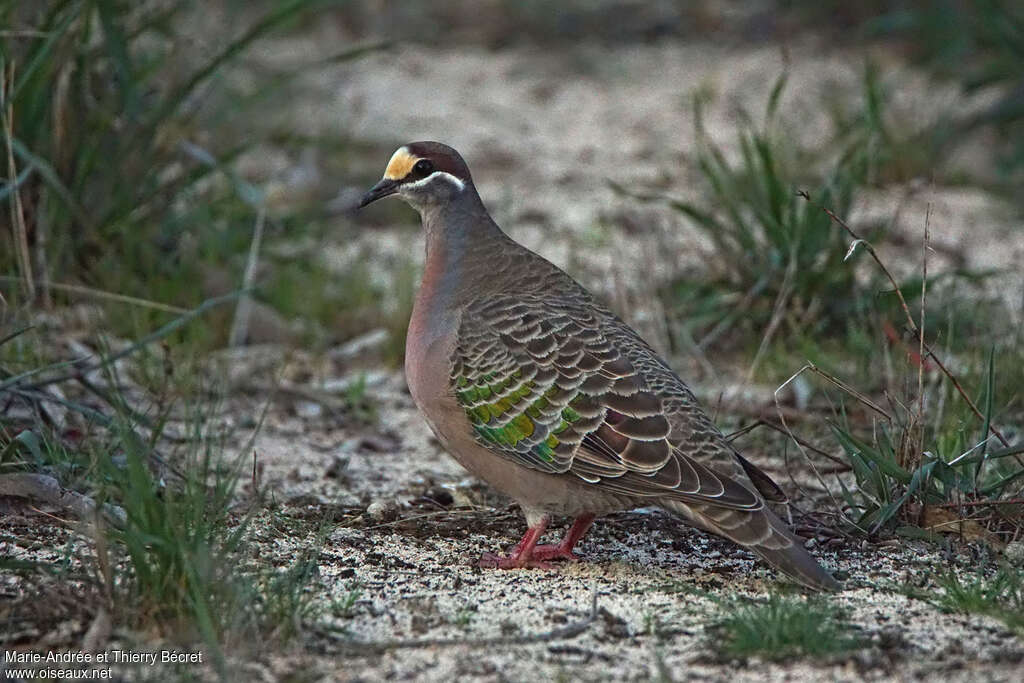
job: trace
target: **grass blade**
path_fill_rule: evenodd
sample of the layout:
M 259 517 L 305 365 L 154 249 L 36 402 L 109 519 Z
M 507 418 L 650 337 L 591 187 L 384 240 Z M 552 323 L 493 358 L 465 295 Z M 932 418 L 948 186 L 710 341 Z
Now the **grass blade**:
M 989 350 L 987 366 L 986 380 L 984 388 L 984 414 L 982 435 L 983 443 L 980 454 L 974 473 L 974 480 L 976 484 L 981 476 L 988 449 L 988 436 L 991 424 L 993 406 L 994 386 L 995 382 L 994 377 L 994 345 L 991 345 Z

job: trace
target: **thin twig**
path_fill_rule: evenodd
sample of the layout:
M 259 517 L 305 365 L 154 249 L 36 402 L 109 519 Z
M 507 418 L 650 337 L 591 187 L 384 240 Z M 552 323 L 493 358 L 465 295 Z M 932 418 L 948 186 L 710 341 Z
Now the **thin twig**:
M 814 363 L 808 362 L 800 371 L 809 370 L 831 383 L 843 391 L 847 393 L 891 422 L 893 421 L 893 417 L 876 403 L 869 399 L 862 393 L 830 374 L 820 369 Z
M 933 507 L 946 508 L 973 507 L 986 506 L 1011 505 L 1024 505 L 1024 498 L 1011 498 L 1013 499 L 967 501 L 938 504 Z
M 924 347 L 926 316 L 926 306 L 928 267 L 929 234 L 931 202 L 927 202 L 926 208 L 924 235 L 922 245 L 922 275 L 920 317 L 920 331 L 918 335 L 919 346 L 918 353 L 918 407 L 916 424 L 917 430 L 917 441 L 916 446 L 913 450 L 913 462 L 907 463 L 914 472 L 920 465 L 925 446 L 924 386 Z M 921 506 L 917 520 L 917 525 L 921 526 L 924 520 L 925 506 Z M 921 491 L 927 491 L 930 484 L 930 470 L 921 486 Z
M 910 312 L 909 307 L 895 278 L 881 260 L 872 244 L 868 241 L 861 237 L 830 209 L 814 202 L 807 191 L 801 190 L 797 194 L 810 203 L 822 209 L 832 220 L 845 229 L 854 241 L 847 252 L 847 259 L 853 253 L 857 246 L 862 246 L 866 249 L 889 280 L 896 292 L 911 329 L 918 332 L 918 327 Z
M 179 314 L 188 313 L 189 309 L 149 300 L 106 291 L 85 286 L 61 283 L 46 282 L 46 286 L 51 289 L 86 295 L 135 305 L 142 307 Z M 9 276 L 0 276 L 0 281 L 20 281 L 20 278 Z
M 341 641 L 342 650 L 350 654 L 365 655 L 374 655 L 393 650 L 407 649 L 454 647 L 464 646 L 473 648 L 488 647 L 502 645 L 517 645 L 571 639 L 587 631 L 598 618 L 597 588 L 595 584 L 592 588 L 590 611 L 586 617 L 570 624 L 541 633 L 524 635 L 469 639 L 459 638 L 434 638 L 407 640 L 375 641 Z
M 803 445 L 797 440 L 795 435 L 785 421 L 785 417 L 781 409 L 779 397 L 780 392 L 789 384 L 797 379 L 801 374 L 809 369 L 816 369 L 813 364 L 807 363 L 799 370 L 776 389 L 773 395 L 781 424 L 785 430 L 786 434 L 793 439 L 801 453 L 810 466 L 816 478 L 831 499 L 836 510 L 842 510 L 842 506 L 832 493 L 831 489 L 827 485 L 817 467 L 807 453 Z M 846 519 L 854 526 L 859 528 L 853 520 Z
M 919 350 L 918 354 L 921 361 L 918 365 L 918 418 L 920 426 L 920 436 L 919 451 L 923 451 L 924 423 L 924 383 L 923 379 L 924 373 L 924 347 L 926 312 L 926 304 L 928 269 L 929 231 L 931 204 L 930 201 L 926 207 L 925 225 L 922 252 L 922 280 L 920 318 Z
M 910 328 L 917 337 L 921 347 L 933 360 L 942 372 L 953 384 L 960 395 L 978 419 L 984 423 L 985 419 L 975 403 L 968 395 L 956 377 L 942 362 L 931 347 L 926 342 L 911 314 L 907 303 L 900 288 L 892 274 L 881 260 L 871 243 L 862 238 L 830 209 L 814 202 L 806 191 L 801 190 L 797 193 L 808 202 L 824 211 L 832 220 L 843 228 L 854 240 L 850 248 L 850 254 L 859 244 L 865 248 L 889 280 L 896 292 Z M 990 421 L 989 429 L 1004 446 L 1010 445 L 1000 431 Z
M 814 529 L 816 533 L 829 536 L 835 538 L 842 538 L 851 539 L 854 537 L 845 531 L 839 526 L 827 524 L 809 512 L 805 511 L 795 503 L 790 502 L 788 506 L 793 510 L 802 518 L 811 520 L 818 526 L 814 527 L 805 524 L 803 528 L 810 528 Z M 835 514 L 823 510 L 821 514 L 833 515 Z
M 918 417 L 924 425 L 925 411 L 925 366 L 924 362 L 925 354 L 925 305 L 928 295 L 928 246 L 929 236 L 928 229 L 932 214 L 932 204 L 930 201 L 925 208 L 925 239 L 922 244 L 921 255 L 921 333 L 918 337 L 918 356 L 923 360 L 918 365 Z
M 847 471 L 852 469 L 850 465 L 842 459 L 819 448 L 798 436 L 787 431 L 783 426 L 761 418 L 744 428 L 735 431 L 725 436 L 726 440 L 731 441 L 747 433 L 760 426 L 765 426 L 784 435 L 788 436 L 806 448 L 836 463 L 842 467 L 841 471 Z

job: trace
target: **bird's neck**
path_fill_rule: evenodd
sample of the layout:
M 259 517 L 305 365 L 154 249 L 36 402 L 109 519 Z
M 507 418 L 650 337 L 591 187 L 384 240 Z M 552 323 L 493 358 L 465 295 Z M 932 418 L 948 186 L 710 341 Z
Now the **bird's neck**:
M 496 252 L 508 239 L 491 218 L 476 193 L 470 188 L 466 196 L 457 201 L 425 207 L 421 211 L 426 243 L 425 265 L 421 291 L 425 290 L 448 309 L 458 307 L 462 302 L 459 295 L 478 278 L 487 276 L 488 264 L 494 262 Z
M 426 242 L 426 251 L 423 276 L 416 298 L 409 333 L 426 338 L 432 338 L 444 333 L 453 323 L 452 316 L 457 316 L 469 297 L 479 289 L 478 284 L 486 279 L 490 264 L 496 263 L 496 253 L 508 239 L 489 216 L 481 201 L 474 193 L 460 201 L 420 207 Z

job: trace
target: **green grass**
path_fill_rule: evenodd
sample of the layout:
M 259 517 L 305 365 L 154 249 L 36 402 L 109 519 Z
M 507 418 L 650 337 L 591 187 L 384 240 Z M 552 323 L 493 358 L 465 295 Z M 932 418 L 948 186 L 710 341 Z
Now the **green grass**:
M 305 625 L 316 621 L 329 612 L 319 599 L 320 580 L 318 558 L 325 539 L 326 527 L 318 533 L 315 541 L 301 552 L 292 564 L 282 569 L 263 569 L 261 586 L 256 597 L 262 601 L 261 613 L 262 631 L 270 633 L 270 638 L 279 642 L 286 643 L 303 635 Z
M 799 658 L 824 658 L 840 656 L 859 649 L 861 644 L 853 628 L 845 622 L 839 609 L 824 602 L 790 597 L 771 596 L 768 600 L 753 604 L 723 603 L 721 618 L 711 627 L 708 644 L 721 659 L 746 659 L 754 657 L 777 661 Z
M 685 216 L 711 246 L 700 272 L 679 278 L 661 293 L 671 327 L 683 327 L 700 352 L 740 349 L 750 377 L 765 377 L 781 383 L 807 362 L 858 391 L 840 390 L 826 378 L 821 389 L 801 379 L 817 395 L 826 397 L 831 408 L 813 416 L 827 428 L 854 478 L 830 480 L 842 517 L 853 530 L 872 535 L 899 531 L 918 535 L 928 507 L 969 501 L 965 519 L 1019 493 L 1024 483 L 1024 454 L 1012 430 L 1004 442 L 988 426 L 1015 423 L 1019 417 L 1024 366 L 1021 331 L 1004 322 L 1016 317 L 994 293 L 1003 274 L 953 270 L 894 278 L 868 254 L 884 253 L 885 220 L 846 231 L 843 224 L 860 197 L 880 184 L 902 183 L 920 171 L 907 156 L 916 138 L 894 133 L 885 86 L 874 67 L 865 69 L 860 107 L 833 117 L 834 137 L 814 149 L 799 148 L 776 113 L 786 87 L 785 74 L 773 86 L 761 125 L 742 114 L 736 135 L 737 156 L 710 140 L 702 125 L 702 98 L 696 98 L 698 149 L 694 164 L 703 182 L 706 199 L 698 203 L 630 193 L 646 201 L 664 201 Z M 919 324 L 925 284 L 929 293 L 924 316 L 927 342 L 950 363 L 974 410 L 949 378 L 933 382 L 934 366 L 919 375 L 914 335 L 900 333 Z M 1018 511 L 1008 508 L 983 530 L 1009 539 L 1022 524 Z
M 963 287 L 983 278 L 971 273 L 929 278 L 928 336 L 985 414 L 978 420 L 946 381 L 928 381 L 925 415 L 916 415 L 916 372 L 901 346 L 881 348 L 881 323 L 901 320 L 895 296 L 876 271 L 854 276 L 864 252 L 845 262 L 849 239 L 819 208 L 848 217 L 862 191 L 930 174 L 939 157 L 929 143 L 949 131 L 934 130 L 907 137 L 891 120 L 883 79 L 868 68 L 856 107 L 823 101 L 834 122 L 832 138 L 807 149 L 794 146 L 779 110 L 788 88 L 780 77 L 758 122 L 743 115 L 734 150 L 714 142 L 698 122 L 699 150 L 693 160 L 704 200 L 671 204 L 714 245 L 707 270 L 686 275 L 661 292 L 669 317 L 707 349 L 733 345 L 753 354 L 763 377 L 787 377 L 807 359 L 863 390 L 891 414 L 883 420 L 836 390 L 825 391 L 835 410 L 810 414 L 834 439 L 830 447 L 854 468 L 842 487 L 830 480 L 850 527 L 874 535 L 900 533 L 937 538 L 917 528 L 920 508 L 964 501 L 983 505 L 1019 495 L 1024 483 L 1017 450 L 986 439 L 986 424 L 1019 425 L 1024 366 L 1022 331 L 1004 329 L 1005 307 Z M 315 0 L 263 3 L 238 16 L 238 29 L 206 49 L 196 49 L 185 20 L 197 5 L 183 1 L 157 5 L 97 0 L 0 4 L 0 23 L 39 35 L 0 35 L 0 59 L 4 68 L 2 152 L 12 151 L 16 179 L 0 188 L 0 267 L 5 283 L 35 281 L 43 269 L 55 280 L 193 309 L 207 296 L 202 285 L 215 274 L 231 290 L 240 285 L 256 215 L 267 202 L 260 184 L 236 171 L 236 160 L 267 147 L 294 152 L 313 145 L 325 151 L 328 176 L 353 176 L 359 142 L 249 126 L 295 74 L 236 71 L 247 48 L 311 15 L 323 4 Z M 0 561 L 45 597 L 56 581 L 81 587 L 77 618 L 85 626 L 101 607 L 112 611 L 116 633 L 205 647 L 218 661 L 249 646 L 274 648 L 298 640 L 324 616 L 350 620 L 365 589 L 353 580 L 335 600 L 324 601 L 317 563 L 325 532 L 266 512 L 239 490 L 250 461 L 224 459 L 239 435 L 218 432 L 201 413 L 216 403 L 202 352 L 223 345 L 235 307 L 226 303 L 136 349 L 121 378 L 134 392 L 74 390 L 66 407 L 85 428 L 72 439 L 54 428 L 46 411 L 55 407 L 9 390 L 0 395 L 36 412 L 16 419 L 0 413 L 0 472 L 39 472 L 124 511 L 126 522 L 68 540 L 55 567 Z M 409 261 L 368 265 L 363 259 L 341 273 L 325 260 L 322 247 L 337 222 L 305 203 L 271 210 L 254 295 L 288 320 L 302 320 L 301 342 L 315 348 L 382 326 L 391 333 L 382 357 L 400 361 L 416 273 Z M 750 606 L 723 600 L 711 644 L 722 658 L 830 658 L 859 648 L 857 634 L 828 602 L 777 596 Z M 1021 574 L 1005 570 L 991 579 L 942 578 L 935 600 L 950 610 L 994 615 L 1021 633 Z M 31 295 L 4 286 L 11 326 L 0 333 L 0 381 L 67 361 L 52 344 L 54 329 L 43 325 L 11 336 Z M 988 22 L 955 37 L 974 41 L 988 83 L 1011 85 L 1019 72 L 1018 43 L 998 42 L 1020 28 Z M 99 348 L 109 356 L 116 339 L 135 339 L 179 319 L 179 313 L 107 300 Z M 1019 104 L 1010 97 L 970 125 L 1017 134 Z M 959 512 L 970 520 L 998 508 L 1008 516 L 985 524 L 996 536 L 1009 537 L 1020 523 L 1019 508 L 978 505 Z M 348 414 L 371 423 L 377 410 L 362 378 L 341 397 Z M 268 532 L 298 538 L 299 549 L 275 568 L 257 537 Z M 161 438 L 170 415 L 191 404 L 185 441 L 171 445 Z M 25 261 L 18 258 L 20 234 L 48 240 Z M 909 276 L 901 285 L 916 315 L 922 278 Z M 258 80 L 255 94 L 234 86 L 238 72 Z M 471 610 L 451 613 L 451 624 L 472 628 Z M 858 226 L 870 240 L 885 237 L 881 225 Z M 1008 173 L 1021 150 L 1010 144 L 1003 162 Z M 53 291 L 56 305 L 78 301 L 77 295 Z M 588 247 L 602 248 L 599 230 L 584 237 Z M 1005 9 L 989 1 L 978 6 L 995 17 Z M 660 641 L 659 626 L 651 614 L 646 631 Z M 38 624 L 55 628 L 61 621 L 40 615 Z M 707 102 L 694 103 L 699 122 Z M 981 284 L 1000 285 L 997 272 Z
M 931 601 L 949 611 L 970 614 L 980 614 L 990 616 L 1000 620 L 1011 630 L 1024 638 L 1024 573 L 1017 569 L 1003 567 L 988 579 L 978 574 L 961 581 L 954 572 L 938 578 L 941 593 L 931 595 Z
M 69 399 L 44 398 L 30 383 L 59 377 L 67 368 L 39 351 L 39 336 L 52 333 L 33 328 L 0 342 L 0 383 L 6 383 L 5 400 L 34 409 L 26 418 L 0 414 L 0 474 L 18 472 L 43 474 L 117 512 L 95 532 L 72 535 L 66 561 L 56 569 L 58 576 L 81 585 L 77 605 L 85 624 L 102 608 L 110 614 L 115 626 L 144 638 L 153 636 L 184 645 L 200 644 L 218 669 L 225 672 L 226 658 L 257 642 L 281 644 L 302 635 L 302 626 L 323 614 L 316 601 L 317 559 L 326 531 L 292 535 L 308 545 L 291 566 L 279 571 L 251 559 L 266 555 L 249 527 L 259 501 L 245 501 L 238 484 L 248 472 L 252 445 L 209 419 L 218 412 L 219 393 L 199 360 L 186 372 L 169 373 L 155 388 L 130 382 L 124 375 L 138 376 L 130 352 L 126 369 L 110 362 L 115 353 L 100 340 L 103 380 L 81 385 L 90 391 L 68 391 L 76 376 L 55 382 Z M 53 568 L 11 565 L 28 587 L 50 575 Z M 51 628 L 50 615 L 28 603 L 19 618 L 37 621 L 43 630 Z M 186 313 L 147 337 L 152 341 L 197 318 Z M 70 430 L 56 424 L 51 413 L 55 405 L 68 410 Z M 139 341 L 125 349 L 139 355 L 147 347 Z M 172 439 L 168 427 L 170 415 L 176 415 L 176 435 Z M 43 371 L 28 375 L 20 369 L 40 367 Z M 224 455 L 234 449 L 240 454 L 236 460 Z
M 399 365 L 404 356 L 406 331 L 411 313 L 418 272 L 410 260 L 382 264 L 372 263 L 368 256 L 339 271 L 318 260 L 315 254 L 301 260 L 268 258 L 272 273 L 266 282 L 260 285 L 259 292 L 265 301 L 288 318 L 302 320 L 307 329 L 301 340 L 307 347 L 322 348 L 329 339 L 347 340 L 373 329 L 382 328 L 388 331 L 388 340 L 379 351 L 380 358 L 390 365 Z M 379 281 L 373 277 L 375 270 L 388 272 L 388 279 Z
M 831 112 L 832 135 L 807 147 L 793 141 L 801 138 L 791 122 L 779 117 L 779 106 L 786 96 L 786 74 L 780 76 L 769 95 L 761 121 L 742 111 L 732 144 L 724 145 L 711 140 L 702 123 L 707 96 L 695 96 L 697 151 L 692 163 L 701 183 L 702 199 L 687 201 L 615 187 L 618 191 L 638 199 L 665 203 L 681 214 L 710 244 L 700 269 L 682 274 L 658 292 L 667 315 L 670 339 L 693 339 L 693 344 L 673 349 L 679 352 L 737 351 L 751 354 L 749 376 L 781 381 L 793 373 L 792 361 L 805 359 L 848 376 L 851 363 L 859 373 L 856 379 L 879 383 L 878 367 L 872 367 L 885 324 L 902 325 L 903 313 L 894 289 L 875 266 L 865 261 L 864 249 L 850 250 L 853 239 L 826 211 L 847 220 L 860 199 L 881 187 L 903 187 L 914 178 L 935 177 L 938 160 L 929 140 L 935 130 L 913 128 L 913 122 L 899 120 L 890 107 L 890 90 L 876 66 L 865 66 L 860 96 L 852 106 L 849 99 L 832 93 L 823 97 L 823 108 Z M 973 272 L 961 267 L 929 275 L 929 319 L 945 327 L 957 327 L 949 342 L 977 349 L 977 337 L 987 345 L 1006 338 L 1005 330 L 984 332 L 985 321 L 1005 319 L 1005 304 L 994 305 L 990 293 L 1001 275 L 995 272 Z M 890 220 L 877 219 L 854 225 L 861 237 L 876 245 L 884 245 Z M 901 275 L 898 284 L 909 306 L 918 310 L 922 288 L 921 275 Z M 949 307 L 956 307 L 960 315 L 953 319 Z
M 80 586 L 79 617 L 85 627 L 101 608 L 109 612 L 118 631 L 185 645 L 201 645 L 223 673 L 226 658 L 261 643 L 279 646 L 303 635 L 303 627 L 326 613 L 319 603 L 317 561 L 324 535 L 305 530 L 292 534 L 300 546 L 295 563 L 279 569 L 252 559 L 265 557 L 251 524 L 261 513 L 258 500 L 246 500 L 239 487 L 251 460 L 243 439 L 210 421 L 220 393 L 205 351 L 224 345 L 238 295 L 203 300 L 211 286 L 219 293 L 240 289 L 257 213 L 269 210 L 253 295 L 287 319 L 303 319 L 306 345 L 321 346 L 379 326 L 392 330 L 411 305 L 412 268 L 395 264 L 395 310 L 380 310 L 387 286 L 373 284 L 366 266 L 335 274 L 322 257 L 324 234 L 338 226 L 317 205 L 269 206 L 262 185 L 238 173 L 236 160 L 271 148 L 292 153 L 310 142 L 269 130 L 259 117 L 304 70 L 321 70 L 359 55 L 359 50 L 343 49 L 332 57 L 282 73 L 242 60 L 248 50 L 278 30 L 294 29 L 334 1 L 294 0 L 222 7 L 230 26 L 213 27 L 213 40 L 194 29 L 203 7 L 193 2 L 133 3 L 116 0 L 50 0 L 0 4 L 0 72 L 0 153 L 14 157 L 16 179 L 0 187 L 0 271 L 3 275 L 0 344 L 0 473 L 45 473 L 62 485 L 122 512 L 97 532 L 72 536 L 59 577 Z M 103 372 L 102 382 L 75 375 L 57 333 L 76 326 L 64 305 L 84 299 L 98 306 L 80 309 L 90 345 L 106 360 L 125 349 L 123 364 L 89 361 Z M 350 163 L 352 146 L 341 131 L 337 140 L 319 141 L 332 153 L 330 172 Z M 52 568 L 4 562 L 28 584 L 51 579 Z M 363 385 L 346 398 L 354 411 L 371 420 L 373 407 Z M 26 616 L 49 630 L 52 616 L 25 603 Z M 43 397 L 32 382 L 65 374 Z M 39 318 L 40 307 L 53 303 L 55 320 Z M 46 279 L 78 289 L 53 289 L 44 297 Z M 383 353 L 393 361 L 404 331 Z M 22 244 L 29 243 L 28 258 L 20 258 Z
M 367 392 L 367 378 L 365 373 L 359 375 L 345 387 L 342 397 L 346 412 L 356 420 L 366 423 L 375 423 L 378 417 L 377 408 L 371 397 Z
M 240 652 L 258 642 L 283 644 L 302 634 L 302 625 L 317 620 L 322 613 L 316 600 L 317 560 L 325 532 L 317 533 L 296 561 L 280 571 L 249 559 L 266 554 L 251 537 L 250 522 L 255 509 L 239 508 L 238 482 L 249 459 L 232 462 L 223 458 L 226 435 L 213 433 L 197 419 L 183 453 L 167 457 L 172 469 L 160 473 L 153 447 L 158 437 L 143 438 L 126 415 L 114 415 L 112 429 L 89 439 L 83 448 L 67 450 L 40 425 L 13 436 L 9 429 L 0 429 L 0 461 L 3 471 L 45 472 L 58 476 L 61 483 L 124 511 L 124 524 L 108 523 L 96 535 L 80 537 L 71 556 L 90 570 L 92 588 L 82 588 L 82 594 L 94 596 L 86 609 L 94 612 L 106 603 L 116 626 L 140 634 L 153 634 L 183 646 L 201 643 L 216 667 L 224 671 L 226 657 Z M 25 568 L 23 579 L 30 582 L 36 568 Z
M 957 511 L 958 502 L 971 504 L 956 513 L 967 520 L 978 519 L 994 537 L 1012 538 L 1021 524 L 1020 511 L 1012 506 L 1000 506 L 998 516 L 983 515 L 987 503 L 998 505 L 1004 500 L 1017 497 L 1024 484 L 1024 444 L 1005 425 L 1013 425 L 1019 416 L 1024 355 L 1016 339 L 1019 332 L 1002 333 L 992 324 L 976 340 L 969 337 L 950 344 L 960 353 L 938 350 L 948 361 L 957 358 L 956 377 L 981 413 L 979 419 L 949 379 L 924 383 L 924 402 L 918 403 L 917 366 L 907 360 L 905 348 L 891 352 L 891 361 L 902 380 L 893 387 L 879 387 L 870 393 L 888 390 L 893 400 L 876 404 L 888 413 L 884 416 L 859 404 L 859 400 L 837 390 L 829 391 L 838 410 L 826 421 L 843 456 L 853 469 L 854 481 L 851 486 L 835 480 L 844 515 L 854 529 L 870 534 L 898 532 L 918 537 L 938 538 L 933 534 L 920 534 L 915 528 L 928 525 L 921 508 Z M 853 424 L 848 409 L 869 417 L 871 429 Z M 990 425 L 1003 426 L 1008 446 L 990 431 Z M 956 334 L 952 322 L 944 331 L 946 340 L 952 342 Z M 971 537 L 979 539 L 981 527 L 975 527 Z M 933 367 L 926 374 L 939 374 Z
M 352 581 L 347 585 L 345 595 L 334 605 L 336 615 L 342 618 L 350 618 L 354 613 L 354 608 L 357 601 L 362 597 L 363 591 L 361 584 L 357 581 Z
M 239 467 L 224 466 L 213 458 L 213 451 L 220 452 L 219 443 L 190 453 L 178 466 L 185 476 L 180 482 L 164 485 L 150 472 L 146 451 L 129 432 L 123 430 L 119 445 L 124 449 L 124 467 L 119 467 L 108 459 L 107 496 L 126 510 L 128 524 L 112 533 L 113 549 L 123 549 L 127 559 L 128 574 L 125 593 L 114 600 L 123 605 L 131 605 L 136 625 L 159 623 L 170 633 L 201 638 L 209 645 L 215 647 L 240 626 L 237 621 L 247 613 L 239 599 L 242 595 L 235 583 L 239 577 L 231 562 L 224 562 L 239 553 L 247 523 L 233 521 L 230 511 L 239 472 Z
M 986 130 L 999 136 L 1002 142 L 996 156 L 997 166 L 1012 196 L 1024 170 L 1024 67 L 1024 6 L 1011 0 L 981 0 L 974 2 L 914 2 L 867 19 L 864 30 L 870 35 L 900 38 L 913 45 L 913 56 L 937 74 L 958 81 L 966 96 L 992 88 L 1000 95 L 982 110 L 954 118 L 946 123 L 943 130 L 945 151 L 949 154 L 970 139 L 969 134 L 979 130 Z
M 991 165 L 1000 178 L 997 184 L 1011 199 L 1019 200 L 1018 186 L 1024 169 L 1024 93 L 1024 7 L 1012 0 L 979 0 L 971 2 L 922 0 L 852 3 L 829 1 L 788 0 L 781 5 L 805 28 L 832 33 L 831 39 L 860 45 L 866 42 L 887 42 L 911 61 L 929 70 L 937 79 L 957 82 L 967 97 L 981 92 L 994 93 L 995 97 L 979 109 L 967 113 L 939 112 L 938 122 L 915 149 L 907 149 L 911 157 L 931 156 L 936 166 L 927 175 L 950 176 L 944 163 L 966 146 L 978 144 L 978 132 L 997 136 L 1001 141 Z
M 701 201 L 668 200 L 712 245 L 706 261 L 709 271 L 681 277 L 660 293 L 669 316 L 705 349 L 731 339 L 760 339 L 763 348 L 774 338 L 786 340 L 837 334 L 861 325 L 875 307 L 873 282 L 863 282 L 844 262 L 849 239 L 819 207 L 826 206 L 840 215 L 848 214 L 859 191 L 864 189 L 888 159 L 893 140 L 884 123 L 885 93 L 874 69 L 866 69 L 862 109 L 842 125 L 836 124 L 834 138 L 815 148 L 796 147 L 777 111 L 786 91 L 785 73 L 774 84 L 760 125 L 744 114 L 736 135 L 739 158 L 734 160 L 707 133 L 703 126 L 704 96 L 694 97 L 698 149 L 694 163 L 703 184 Z M 643 199 L 659 201 L 657 196 L 632 194 Z M 809 193 L 813 204 L 800 197 L 800 191 Z
M 13 29 L 0 35 L 0 57 L 4 86 L 0 95 L 0 152 L 12 154 L 16 181 L 0 189 L 0 271 L 6 279 L 3 290 L 10 306 L 40 302 L 45 280 L 191 309 L 206 296 L 239 288 L 257 213 L 270 202 L 262 184 L 239 175 L 235 162 L 273 149 L 296 155 L 307 142 L 279 134 L 262 121 L 269 103 L 287 95 L 304 71 L 321 71 L 363 54 L 365 48 L 345 49 L 328 58 L 281 73 L 243 61 L 250 49 L 276 32 L 295 27 L 338 2 L 330 0 L 283 0 L 247 8 L 227 3 L 225 26 L 210 26 L 208 35 L 192 29 L 203 8 L 190 1 L 130 3 L 119 0 L 47 0 L 36 3 L 0 3 L 0 24 Z M 303 283 L 292 260 L 269 258 L 269 274 L 258 278 L 255 297 L 270 303 L 286 320 L 298 317 L 321 324 L 304 341 L 346 338 L 352 328 L 331 329 L 351 302 L 351 289 L 328 287 L 329 275 L 317 261 Z M 321 241 L 329 223 L 318 203 L 328 198 L 314 195 L 307 205 L 272 206 L 263 252 L 273 252 L 277 245 Z M 127 306 L 90 295 L 86 299 L 104 303 L 110 333 L 131 338 L 167 319 L 167 314 L 145 306 Z M 174 341 L 190 350 L 206 350 L 224 344 L 233 317 L 226 311 L 182 330 Z M 84 293 L 53 288 L 47 295 L 58 304 L 79 300 Z M 347 158 L 348 144 L 341 133 L 338 141 L 322 141 L 338 158 Z
M 7 4 L 3 24 L 39 31 L 35 37 L 4 36 L 3 52 L 8 81 L 3 104 L 14 122 L 4 137 L 26 177 L 17 189 L 22 196 L 40 195 L 38 216 L 29 219 L 32 227 L 49 231 L 52 242 L 47 265 L 55 274 L 75 270 L 96 281 L 111 273 L 128 278 L 144 275 L 153 280 L 180 266 L 174 257 L 186 223 L 209 225 L 233 212 L 246 214 L 244 203 L 257 204 L 260 197 L 237 183 L 231 192 L 208 196 L 199 186 L 226 170 L 220 163 L 238 154 L 237 142 L 204 152 L 208 162 L 197 161 L 179 146 L 201 131 L 200 114 L 188 106 L 197 89 L 258 38 L 296 14 L 305 3 L 288 2 L 221 47 L 205 61 L 193 66 L 175 24 L 189 9 L 189 4 L 181 1 L 168 6 L 142 5 L 130 10 L 123 2 L 55 0 L 43 3 Z M 106 88 L 93 90 L 91 80 L 105 73 L 113 75 Z M 172 208 L 183 199 L 199 199 L 184 213 Z M 103 245 L 118 243 L 117 254 Z M 130 292 L 128 286 L 111 289 Z

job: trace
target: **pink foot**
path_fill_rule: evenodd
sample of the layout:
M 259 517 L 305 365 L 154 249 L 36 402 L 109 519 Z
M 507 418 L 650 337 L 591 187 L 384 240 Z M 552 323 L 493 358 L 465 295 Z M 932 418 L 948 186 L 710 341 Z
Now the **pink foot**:
M 534 546 L 532 557 L 538 560 L 547 560 L 562 559 L 570 561 L 580 561 L 579 556 L 572 552 L 571 548 L 564 545 L 564 543 L 558 544 L 547 544 Z
M 548 517 L 542 517 L 536 525 L 528 529 L 519 543 L 508 556 L 500 556 L 490 553 L 482 555 L 477 565 L 483 568 L 490 568 L 507 569 L 532 567 L 541 568 L 548 568 L 544 563 L 533 558 L 533 552 L 549 521 Z
M 481 568 L 498 569 L 534 568 L 539 569 L 551 569 L 552 565 L 542 560 L 535 557 L 525 558 L 517 554 L 503 556 L 492 553 L 484 553 L 480 558 L 477 565 Z
M 535 568 L 548 569 L 552 567 L 546 560 L 562 559 L 577 562 L 580 558 L 571 551 L 574 546 L 590 527 L 594 519 L 594 515 L 584 515 L 577 518 L 563 540 L 558 544 L 537 545 L 537 542 L 542 535 L 548 523 L 548 517 L 542 518 L 538 524 L 528 529 L 523 538 L 507 557 L 485 552 L 478 562 L 478 567 L 503 569 L 522 568 Z

